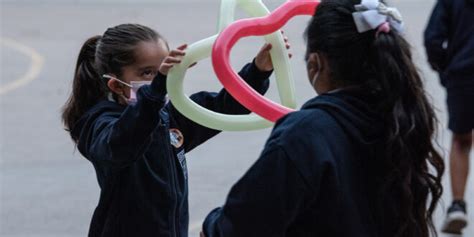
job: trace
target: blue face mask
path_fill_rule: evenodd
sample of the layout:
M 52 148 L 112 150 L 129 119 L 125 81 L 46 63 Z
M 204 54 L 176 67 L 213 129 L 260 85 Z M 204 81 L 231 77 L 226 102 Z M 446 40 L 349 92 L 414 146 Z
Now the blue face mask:
M 120 96 L 129 104 L 131 104 L 136 103 L 137 99 L 137 93 L 139 88 L 145 85 L 150 85 L 151 83 L 151 81 L 131 81 L 131 83 L 130 84 L 123 81 L 117 78 L 113 77 L 109 75 L 103 75 L 103 79 L 104 78 L 115 80 L 124 85 L 130 88 L 130 98 L 126 98 L 126 97 L 122 95 L 118 95 Z

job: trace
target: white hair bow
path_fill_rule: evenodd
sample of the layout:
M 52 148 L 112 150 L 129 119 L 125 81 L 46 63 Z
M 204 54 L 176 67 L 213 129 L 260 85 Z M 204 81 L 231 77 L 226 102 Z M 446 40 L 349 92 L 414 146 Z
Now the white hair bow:
M 383 3 L 376 0 L 362 0 L 361 4 L 355 6 L 356 12 L 353 13 L 353 16 L 358 32 L 361 33 L 371 30 L 374 30 L 387 23 L 397 31 L 401 33 L 404 27 L 402 17 L 400 13 L 397 8 L 388 7 Z

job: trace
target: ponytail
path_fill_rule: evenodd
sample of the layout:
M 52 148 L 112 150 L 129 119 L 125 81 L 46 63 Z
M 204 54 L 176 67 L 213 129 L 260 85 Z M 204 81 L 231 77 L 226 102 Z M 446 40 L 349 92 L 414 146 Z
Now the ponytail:
M 96 48 L 102 36 L 94 36 L 87 40 L 82 47 L 79 54 L 74 75 L 72 93 L 63 108 L 62 119 L 65 127 L 68 131 L 72 130 L 75 124 L 83 114 L 101 99 L 106 98 L 108 91 L 108 89 L 105 83 L 101 78 L 97 71 L 95 60 Z M 77 140 L 74 137 L 73 140 Z
M 384 138 L 384 159 L 377 165 L 380 169 L 378 175 L 381 187 L 378 191 L 378 207 L 387 208 L 384 212 L 388 214 L 379 216 L 382 224 L 381 230 L 391 230 L 388 226 L 393 220 L 392 218 L 400 218 L 400 226 L 393 232 L 386 232 L 387 236 L 395 232 L 395 236 L 429 236 L 431 228 L 435 237 L 433 222 L 431 218 L 442 193 L 441 177 L 444 171 L 444 165 L 442 159 L 432 145 L 433 132 L 436 128 L 436 115 L 425 94 L 421 78 L 413 62 L 408 42 L 396 32 L 382 33 L 374 38 L 369 58 L 369 62 L 374 66 L 375 78 L 379 81 L 380 92 L 384 95 L 385 99 L 381 101 L 380 110 L 384 115 L 386 128 Z M 436 175 L 431 175 L 428 169 L 428 165 L 435 167 Z M 398 203 L 398 206 L 392 206 L 393 210 L 388 209 L 387 203 Z M 428 206 L 427 198 L 431 192 L 431 200 Z

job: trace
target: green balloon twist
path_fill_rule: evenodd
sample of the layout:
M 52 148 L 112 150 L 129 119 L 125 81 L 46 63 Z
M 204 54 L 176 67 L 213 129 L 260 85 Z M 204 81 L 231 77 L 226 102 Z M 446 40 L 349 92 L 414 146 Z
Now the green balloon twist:
M 168 76 L 167 87 L 169 98 L 178 111 L 190 119 L 202 125 L 216 130 L 235 131 L 239 131 L 256 130 L 270 127 L 274 124 L 255 114 L 243 115 L 231 115 L 219 113 L 209 110 L 199 105 L 186 96 L 183 89 L 183 84 L 186 72 L 190 65 L 211 56 L 212 47 L 218 35 L 216 35 L 192 44 L 186 49 L 186 55 L 180 64 L 175 66 L 170 72 Z M 291 69 L 286 47 L 282 34 L 277 32 L 272 34 L 265 36 L 265 41 L 272 44 L 272 49 L 270 53 L 275 70 L 276 80 L 281 102 L 284 105 L 291 108 L 296 108 L 295 92 Z M 219 32 L 234 21 L 234 16 L 237 5 L 253 17 L 260 17 L 269 14 L 269 11 L 261 0 L 222 0 L 218 25 Z

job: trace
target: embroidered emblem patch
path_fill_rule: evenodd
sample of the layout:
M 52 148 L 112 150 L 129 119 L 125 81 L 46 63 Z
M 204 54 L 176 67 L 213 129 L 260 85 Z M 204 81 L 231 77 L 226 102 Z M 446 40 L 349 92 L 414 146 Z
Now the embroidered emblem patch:
M 174 128 L 169 130 L 170 134 L 170 141 L 172 145 L 176 148 L 180 148 L 183 145 L 184 141 L 184 137 L 182 133 L 178 129 L 174 129 Z

